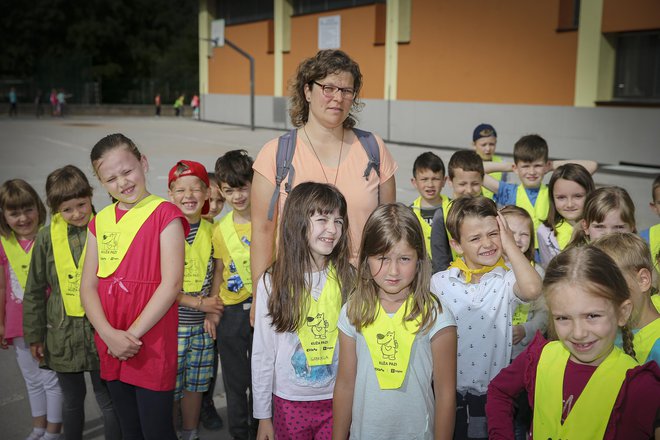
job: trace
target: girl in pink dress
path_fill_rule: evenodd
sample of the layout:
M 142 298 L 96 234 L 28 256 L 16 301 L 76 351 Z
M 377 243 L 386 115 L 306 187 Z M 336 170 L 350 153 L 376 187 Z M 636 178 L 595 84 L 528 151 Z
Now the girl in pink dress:
M 96 331 L 95 339 L 101 364 L 101 377 L 106 380 L 119 418 L 124 439 L 176 439 L 172 418 L 173 395 L 177 364 L 177 335 L 178 317 L 175 299 L 182 286 L 184 259 L 184 240 L 189 226 L 178 208 L 161 198 L 149 194 L 146 188 L 147 161 L 130 139 L 121 134 L 111 134 L 100 140 L 92 149 L 91 160 L 96 174 L 104 188 L 117 201 L 101 211 L 89 224 L 86 255 L 81 285 L 81 300 L 89 319 Z

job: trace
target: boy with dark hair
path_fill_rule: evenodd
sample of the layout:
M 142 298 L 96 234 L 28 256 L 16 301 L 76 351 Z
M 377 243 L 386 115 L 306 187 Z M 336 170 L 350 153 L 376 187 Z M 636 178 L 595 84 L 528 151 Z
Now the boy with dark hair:
M 461 150 L 453 154 L 448 164 L 448 173 L 450 185 L 453 190 L 453 199 L 465 196 L 472 197 L 481 195 L 484 173 L 483 161 L 475 151 Z M 450 262 L 459 256 L 451 248 L 448 241 L 449 237 L 445 224 L 450 204 L 435 212 L 431 229 L 432 268 L 434 273 L 444 270 L 448 267 Z
M 230 435 L 237 439 L 255 438 L 258 424 L 252 417 L 251 367 L 252 329 L 250 322 L 250 311 L 252 304 L 252 282 L 250 266 L 251 218 L 250 190 L 253 173 L 253 160 L 245 150 L 234 150 L 228 152 L 217 160 L 215 170 L 221 193 L 232 210 L 221 219 L 213 235 L 215 270 L 212 289 L 214 293 L 218 291 L 224 305 L 224 311 L 217 329 L 218 338 L 217 343 L 227 400 L 228 426 Z
M 541 278 L 517 246 L 504 217 L 498 213 L 494 202 L 482 196 L 457 198 L 450 208 L 446 224 L 451 235 L 450 244 L 462 257 L 451 262 L 449 269 L 435 274 L 431 281 L 431 289 L 453 313 L 458 324 L 457 397 L 457 409 L 454 439 L 484 439 L 488 438 L 485 413 L 486 392 L 489 382 L 510 362 L 512 346 L 512 334 L 511 317 L 518 304 L 536 299 L 541 293 Z M 508 270 L 504 263 L 503 254 L 510 260 L 512 270 Z
M 445 167 L 442 159 L 432 152 L 425 152 L 416 158 L 413 167 L 413 177 L 411 180 L 412 185 L 416 188 L 420 196 L 414 200 L 411 206 L 421 225 L 426 241 L 426 249 L 430 256 L 432 255 L 431 240 L 431 233 L 434 216 L 438 210 L 448 211 L 449 198 L 440 194 L 445 184 Z
M 211 288 L 214 269 L 212 255 L 212 225 L 201 217 L 209 211 L 209 181 L 207 172 L 203 165 L 195 161 L 181 160 L 170 170 L 168 178 L 168 192 L 170 199 L 183 213 L 190 225 L 190 232 L 186 238 L 184 275 L 182 291 L 178 296 L 178 359 L 177 378 L 174 396 L 176 404 L 180 402 L 182 418 L 182 430 L 180 435 L 183 440 L 198 440 L 197 426 L 199 421 L 203 395 L 209 388 L 212 382 L 214 362 L 214 342 L 216 325 L 222 310 L 222 303 L 212 292 Z
M 506 163 L 484 163 L 485 172 L 511 170 L 518 175 L 521 183 L 517 184 L 497 181 L 488 175 L 484 177 L 484 187 L 495 193 L 497 202 L 499 206 L 515 205 L 525 209 L 533 219 L 535 231 L 535 248 L 539 249 L 536 234 L 537 227 L 547 219 L 549 208 L 549 195 L 547 186 L 542 183 L 544 175 L 562 165 L 569 163 L 576 163 L 583 166 L 592 174 L 597 170 L 597 163 L 589 160 L 575 160 L 548 161 L 548 146 L 546 140 L 536 134 L 522 136 L 514 145 L 514 164 Z

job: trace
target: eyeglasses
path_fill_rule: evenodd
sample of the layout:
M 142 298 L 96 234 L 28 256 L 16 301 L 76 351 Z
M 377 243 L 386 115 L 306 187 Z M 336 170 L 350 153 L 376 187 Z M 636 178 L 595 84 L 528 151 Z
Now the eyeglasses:
M 341 91 L 341 96 L 345 99 L 352 100 L 355 98 L 356 94 L 355 90 L 351 88 L 342 88 L 335 86 L 329 85 L 325 85 L 315 81 L 313 83 L 321 87 L 323 95 L 328 98 L 332 98 L 336 95 L 337 91 Z

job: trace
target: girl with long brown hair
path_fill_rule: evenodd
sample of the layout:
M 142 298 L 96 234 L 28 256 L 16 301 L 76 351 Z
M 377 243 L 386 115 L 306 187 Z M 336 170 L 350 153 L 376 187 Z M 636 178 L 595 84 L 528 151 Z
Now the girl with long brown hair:
M 291 438 L 329 438 L 332 431 L 332 399 L 338 360 L 338 335 L 337 322 L 341 308 L 354 282 L 354 272 L 349 263 L 350 253 L 349 229 L 346 202 L 342 194 L 332 185 L 310 182 L 296 186 L 288 197 L 281 219 L 278 248 L 275 262 L 259 281 L 256 298 L 256 313 L 252 357 L 252 381 L 254 418 L 259 419 L 258 439 Z

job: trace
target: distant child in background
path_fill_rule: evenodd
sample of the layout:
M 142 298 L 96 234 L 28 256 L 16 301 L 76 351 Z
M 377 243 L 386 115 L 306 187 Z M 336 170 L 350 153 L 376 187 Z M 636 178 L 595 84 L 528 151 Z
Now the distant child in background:
M 432 152 L 426 152 L 417 157 L 413 166 L 413 177 L 410 181 L 420 195 L 413 202 L 411 206 L 420 223 L 426 242 L 426 248 L 430 257 L 432 253 L 431 244 L 431 230 L 435 213 L 440 209 L 448 212 L 449 198 L 441 194 L 443 188 L 445 183 L 445 167 L 442 159 Z
M 658 223 L 653 226 L 640 232 L 640 235 L 649 246 L 650 247 L 652 256 L 658 255 L 660 252 L 660 223 Z M 660 217 L 660 174 L 654 180 L 652 186 L 652 200 L 650 204 L 650 208 L 656 215 Z M 660 266 L 656 266 L 656 270 L 660 270 Z
M 572 239 L 574 227 L 582 217 L 584 205 L 588 195 L 595 190 L 594 181 L 589 171 L 579 164 L 568 163 L 559 167 L 554 171 L 548 184 L 549 200 L 549 211 L 547 219 L 537 228 L 537 236 L 539 248 L 540 266 L 546 267 L 551 259 L 564 249 Z
M 364 230 L 358 265 L 357 286 L 339 317 L 340 341 L 339 368 L 333 402 L 334 415 L 333 435 L 334 439 L 357 439 L 451 439 L 454 427 L 456 371 L 456 324 L 452 315 L 429 290 L 431 271 L 422 231 L 414 215 L 402 204 L 386 204 L 378 207 L 368 219 Z
M 161 198 L 150 194 L 146 187 L 147 158 L 141 154 L 133 141 L 121 134 L 111 134 L 98 141 L 91 151 L 91 162 L 97 176 L 104 188 L 117 202 L 105 208 L 90 222 L 81 285 L 81 300 L 86 313 L 95 330 L 95 338 L 101 366 L 101 377 L 107 381 L 124 439 L 138 438 L 176 440 L 172 415 L 177 369 L 177 337 L 178 309 L 176 299 L 181 290 L 184 270 L 184 243 L 190 227 L 180 209 Z
M 455 439 L 483 439 L 488 438 L 485 411 L 486 393 L 489 382 L 511 361 L 513 331 L 511 318 L 519 304 L 537 299 L 541 292 L 541 278 L 518 247 L 505 218 L 498 212 L 494 202 L 482 196 L 474 197 L 462 197 L 453 201 L 447 220 L 447 227 L 452 237 L 450 244 L 463 257 L 453 261 L 448 270 L 437 273 L 431 278 L 431 290 L 454 315 L 458 324 L 457 405 Z M 507 257 L 511 266 L 511 270 L 505 265 L 503 256 Z
M 175 116 L 179 117 L 179 116 L 183 117 L 184 115 L 184 103 L 185 97 L 184 95 L 180 95 L 175 101 L 173 105 L 174 111 L 175 109 Z
M 354 272 L 349 262 L 351 252 L 346 202 L 342 194 L 332 185 L 310 182 L 304 182 L 295 187 L 287 198 L 281 218 L 276 259 L 271 268 L 260 279 L 258 287 L 252 358 L 252 388 L 254 392 L 254 417 L 260 421 L 257 439 L 328 439 L 332 434 L 333 412 L 332 401 L 338 362 L 338 321 L 341 308 L 349 292 L 355 285 Z
M 30 346 L 33 355 L 42 365 L 56 372 L 64 396 L 63 409 L 64 439 L 69 440 L 82 440 L 85 420 L 85 400 L 86 394 L 85 371 L 89 374 L 97 403 L 103 416 L 104 437 L 109 440 L 121 440 L 121 431 L 105 381 L 101 380 L 99 359 L 94 341 L 94 330 L 86 316 L 80 301 L 80 285 L 87 233 L 87 226 L 93 215 L 92 197 L 93 191 L 85 174 L 78 167 L 69 164 L 50 173 L 46 180 L 46 192 L 47 202 L 52 214 L 50 227 L 40 229 L 32 252 L 31 269 L 28 276 L 23 305 L 23 325 L 26 341 Z
M 475 197 L 481 195 L 484 173 L 483 163 L 478 154 L 473 151 L 464 150 L 455 152 L 451 157 L 448 166 L 449 183 L 453 191 L 452 197 L 456 199 L 463 196 Z M 434 216 L 431 231 L 432 265 L 433 273 L 445 270 L 453 260 L 459 256 L 449 245 L 450 236 L 446 228 L 446 221 L 449 209 L 445 206 L 442 210 L 437 210 Z
M 155 97 L 154 99 L 155 111 L 155 116 L 160 117 L 161 115 L 161 96 L 159 92 Z
M 473 131 L 473 145 L 477 154 L 479 155 L 484 162 L 493 162 L 498 163 L 502 162 L 502 158 L 495 154 L 497 143 L 497 133 L 494 127 L 490 124 L 482 123 L 477 126 Z M 497 181 L 506 181 L 507 174 L 502 172 L 495 172 L 488 174 Z M 482 194 L 486 197 L 493 199 L 494 197 L 494 193 L 483 186 L 482 190 Z
M 633 344 L 636 359 L 641 363 L 654 361 L 660 365 L 660 314 L 658 308 L 654 305 L 651 297 L 653 277 L 653 262 L 648 247 L 640 237 L 631 233 L 618 233 L 604 236 L 594 241 L 593 245 L 606 253 L 617 263 L 625 278 L 629 288 L 633 309 L 629 324 L 634 335 Z M 617 345 L 622 346 L 622 341 L 618 340 Z
M 514 165 L 503 163 L 497 164 L 493 163 L 485 164 L 486 171 L 493 169 L 505 170 L 509 167 L 519 177 L 521 184 L 516 184 L 498 181 L 489 176 L 484 177 L 484 186 L 496 194 L 497 203 L 502 206 L 509 205 L 516 205 L 526 210 L 534 220 L 535 232 L 542 222 L 547 219 L 550 206 L 550 200 L 548 187 L 542 183 L 545 174 L 567 163 L 578 163 L 582 165 L 592 174 L 597 170 L 597 163 L 589 160 L 579 161 L 548 161 L 548 144 L 540 135 L 533 134 L 521 137 L 514 145 Z M 535 243 L 534 248 L 538 248 L 536 233 L 533 238 Z
M 202 394 L 209 389 L 214 371 L 214 349 L 216 329 L 222 309 L 222 302 L 218 296 L 212 294 L 211 288 L 214 270 L 212 239 L 213 228 L 211 223 L 201 218 L 203 212 L 208 212 L 209 183 L 208 174 L 203 165 L 196 161 L 180 160 L 170 171 L 168 177 L 168 192 L 170 201 L 182 211 L 190 226 L 190 230 L 186 237 L 183 287 L 177 298 L 178 304 L 178 360 L 177 377 L 174 398 L 176 404 L 180 404 L 182 419 L 182 430 L 180 434 L 182 440 L 198 440 L 197 426 L 199 421 L 202 402 Z
M 46 213 L 45 207 L 33 187 L 21 179 L 6 180 L 0 187 L 0 264 L 2 268 L 0 272 L 0 346 L 7 350 L 9 343 L 14 346 L 18 365 L 26 384 L 33 423 L 33 430 L 25 440 L 50 439 L 57 439 L 61 430 L 62 416 L 62 393 L 55 371 L 39 368 L 39 362 L 32 356 L 29 344 L 24 340 L 23 319 L 23 307 L 24 291 L 30 269 L 32 250 L 38 231 L 45 221 Z
M 190 105 L 192 109 L 192 115 L 193 119 L 200 119 L 200 99 L 198 95 L 196 94 L 195 93 L 191 99 Z
M 620 187 L 610 186 L 596 189 L 589 194 L 584 204 L 583 214 L 580 220 L 580 228 L 575 230 L 569 245 L 579 245 L 587 243 L 607 234 L 618 232 L 636 232 L 635 206 L 627 191 Z
M 222 212 L 225 204 L 225 199 L 220 189 L 215 172 L 208 172 L 208 176 L 210 185 L 209 200 L 209 209 L 206 214 L 202 214 L 202 218 L 212 223 L 215 229 L 218 224 L 215 220 L 218 215 Z
M 632 308 L 626 280 L 613 260 L 602 251 L 591 245 L 566 249 L 551 261 L 546 271 L 543 288 L 557 341 L 549 342 L 539 335 L 532 342 L 525 351 L 495 377 L 488 388 L 487 412 L 489 440 L 509 440 L 514 437 L 512 418 L 514 401 L 521 391 L 526 390 L 533 410 L 532 434 L 534 439 L 653 439 L 660 402 L 660 369 L 654 361 L 639 367 L 633 356 L 632 334 L 627 324 Z M 623 335 L 623 351 L 614 345 L 615 339 L 619 330 Z
M 253 175 L 253 160 L 245 150 L 231 150 L 216 160 L 216 177 L 225 200 L 232 210 L 221 219 L 214 231 L 213 240 L 215 267 L 212 290 L 213 294 L 219 295 L 224 305 L 224 311 L 217 328 L 217 346 L 227 400 L 228 427 L 231 435 L 238 439 L 246 439 L 254 437 L 257 429 L 256 422 L 252 416 L 251 362 L 252 344 L 252 329 L 249 318 L 253 300 L 253 290 L 250 266 L 250 247 L 252 235 L 251 210 L 251 183 Z
M 512 319 L 512 361 L 529 345 L 537 332 L 545 333 L 548 321 L 548 315 L 544 299 L 540 297 L 535 300 L 525 304 L 518 305 L 514 312 Z M 534 232 L 533 222 L 527 211 L 514 205 L 508 205 L 499 211 L 508 223 L 517 246 L 543 279 L 544 269 L 534 262 L 534 249 L 531 245 Z M 515 440 L 525 440 L 531 421 L 531 410 L 527 401 L 527 396 L 525 392 L 518 397 L 515 420 Z M 509 268 L 510 264 L 506 257 L 505 262 Z

